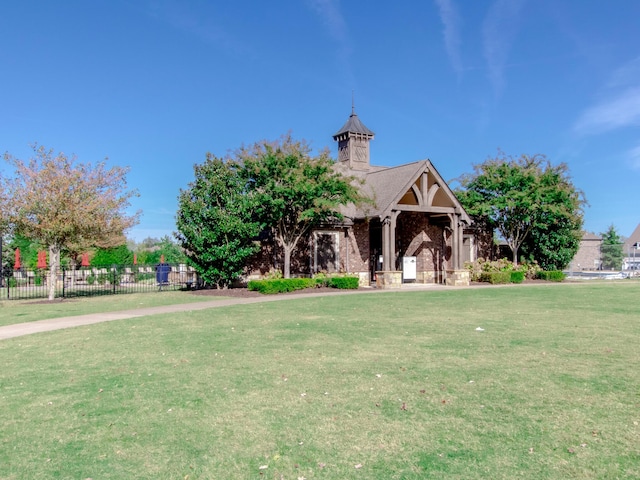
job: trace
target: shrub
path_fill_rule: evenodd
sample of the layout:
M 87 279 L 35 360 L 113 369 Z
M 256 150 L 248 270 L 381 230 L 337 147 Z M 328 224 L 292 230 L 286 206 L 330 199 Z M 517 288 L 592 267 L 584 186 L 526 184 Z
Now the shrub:
M 250 291 L 257 291 L 263 294 L 271 294 L 282 293 L 314 287 L 316 286 L 316 280 L 309 278 L 292 278 L 288 279 L 279 279 L 253 280 L 249 281 L 247 286 Z
M 8 285 L 10 288 L 14 288 L 17 287 L 18 281 L 17 283 L 17 279 L 13 278 L 9 278 L 8 281 Z
M 538 278 L 548 281 L 562 282 L 567 276 L 561 271 L 557 270 L 551 271 L 542 271 L 538 272 Z
M 271 269 L 269 272 L 264 275 L 264 279 L 269 280 L 282 279 L 283 277 L 282 272 L 279 270 L 275 269 Z
M 522 283 L 524 280 L 525 276 L 525 272 L 521 271 L 511 271 L 510 274 L 510 282 L 513 283 Z
M 524 261 L 515 266 L 512 261 L 503 258 L 495 261 L 491 261 L 480 258 L 474 262 L 465 262 L 465 267 L 470 273 L 470 281 L 489 281 L 487 276 L 483 277 L 483 273 L 504 272 L 519 272 L 523 274 L 523 279 L 519 280 L 520 276 L 516 275 L 510 281 L 514 283 L 521 283 L 524 278 L 532 279 L 537 278 L 537 273 L 541 270 L 536 261 Z
M 329 286 L 330 278 L 325 273 L 321 272 L 317 273 L 313 276 L 315 280 L 318 287 L 320 287 Z
M 87 284 L 89 285 L 93 285 L 95 283 L 96 279 L 97 278 L 93 275 L 90 275 L 86 277 Z
M 332 277 L 328 279 L 328 286 L 333 288 L 340 289 L 359 289 L 359 278 L 354 276 L 344 276 L 342 277 Z
M 506 284 L 510 283 L 511 279 L 511 272 L 507 271 L 502 272 L 483 272 L 480 276 L 480 282 L 487 282 L 493 284 Z
M 533 279 L 538 278 L 538 273 L 542 270 L 537 261 L 533 260 L 534 261 L 523 261 L 518 265 L 518 270 L 523 271 L 525 275 L 525 278 L 529 279 Z

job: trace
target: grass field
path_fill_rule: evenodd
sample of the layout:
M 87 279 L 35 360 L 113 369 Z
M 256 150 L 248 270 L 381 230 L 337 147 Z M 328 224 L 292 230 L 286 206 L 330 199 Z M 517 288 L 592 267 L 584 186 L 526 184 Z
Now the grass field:
M 165 291 L 163 292 L 153 292 L 112 295 L 70 299 L 58 299 L 52 302 L 46 302 L 41 299 L 37 300 L 24 301 L 8 300 L 0 301 L 0 326 L 66 316 L 82 315 L 101 312 L 108 312 L 175 304 L 214 300 L 221 297 L 194 295 L 190 292 L 178 291 Z
M 0 458 L 0 479 L 413 479 L 436 478 L 475 479 L 640 479 L 640 284 L 623 282 L 385 293 L 292 300 L 132 319 L 0 341 Z

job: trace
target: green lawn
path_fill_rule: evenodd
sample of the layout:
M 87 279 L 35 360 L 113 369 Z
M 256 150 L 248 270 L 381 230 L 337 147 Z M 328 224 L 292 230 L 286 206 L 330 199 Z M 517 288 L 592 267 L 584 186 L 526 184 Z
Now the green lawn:
M 99 296 L 93 297 L 65 299 L 57 299 L 52 302 L 46 302 L 42 299 L 27 301 L 8 300 L 0 301 L 0 326 L 68 316 L 81 315 L 102 312 L 108 312 L 175 304 L 214 300 L 219 297 L 197 295 L 184 291 L 166 291 L 162 292 L 154 292 Z
M 5 479 L 386 479 L 454 478 L 459 479 L 640 479 L 640 311 L 638 282 L 619 282 L 384 293 L 288 300 L 118 321 L 0 341 L 0 429 L 0 478 Z

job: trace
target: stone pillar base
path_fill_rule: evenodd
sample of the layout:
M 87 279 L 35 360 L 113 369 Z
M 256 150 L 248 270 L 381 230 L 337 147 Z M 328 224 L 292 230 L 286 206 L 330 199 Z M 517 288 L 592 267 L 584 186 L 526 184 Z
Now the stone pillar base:
M 448 286 L 470 286 L 470 272 L 467 270 L 447 270 L 446 282 L 444 283 Z
M 440 271 L 430 270 L 428 271 L 418 272 L 417 275 L 419 283 L 428 284 L 440 284 L 444 283 L 444 272 Z
M 401 288 L 402 284 L 402 271 L 376 271 L 376 287 L 382 289 L 397 289 Z

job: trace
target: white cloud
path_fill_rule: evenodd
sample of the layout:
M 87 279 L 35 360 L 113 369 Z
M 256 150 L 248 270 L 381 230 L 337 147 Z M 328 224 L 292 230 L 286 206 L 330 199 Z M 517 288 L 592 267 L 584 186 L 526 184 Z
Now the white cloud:
M 462 74 L 463 68 L 460 52 L 461 38 L 461 23 L 459 14 L 453 0 L 434 0 L 438 7 L 443 26 L 443 33 L 445 48 L 451 64 L 458 77 Z
M 601 133 L 626 127 L 640 125 L 640 57 L 637 57 L 617 68 L 611 75 L 602 96 L 602 100 L 587 108 L 580 116 L 574 126 L 574 131 L 584 135 Z
M 493 85 L 495 90 L 499 93 L 504 86 L 504 70 L 508 57 L 510 48 L 517 32 L 517 25 L 520 14 L 526 0 L 496 0 L 492 5 L 484 21 L 483 28 L 483 46 L 485 59 L 487 62 L 490 80 Z
M 640 125 L 640 87 L 630 88 L 612 95 L 607 99 L 587 109 L 579 118 L 575 125 L 574 129 L 577 133 L 584 134 L 597 134 L 629 126 L 636 126 Z

